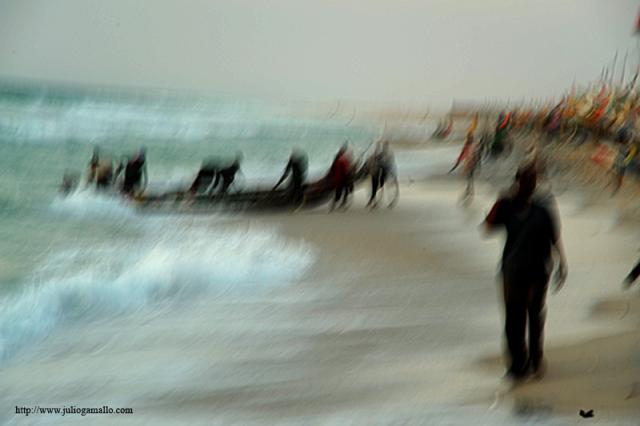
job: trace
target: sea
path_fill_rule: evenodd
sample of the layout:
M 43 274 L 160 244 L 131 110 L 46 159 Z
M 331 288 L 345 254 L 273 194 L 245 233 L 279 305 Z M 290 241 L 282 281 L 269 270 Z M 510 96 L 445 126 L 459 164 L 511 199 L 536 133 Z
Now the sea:
M 150 192 L 188 185 L 194 178 L 203 160 L 211 157 L 233 159 L 239 152 L 243 154 L 241 172 L 232 191 L 275 182 L 282 172 L 293 147 L 304 149 L 310 161 L 310 179 L 323 175 L 340 145 L 347 140 L 356 151 L 367 147 L 381 134 L 378 127 L 366 124 L 344 124 L 346 120 L 328 116 L 310 118 L 295 114 L 294 108 L 245 99 L 240 100 L 159 93 L 128 93 L 94 89 L 58 89 L 45 86 L 0 86 L 0 285 L 0 365 L 65 324 L 116 315 L 124 310 L 149 309 L 184 293 L 203 294 L 248 285 L 257 275 L 264 287 L 301 274 L 313 259 L 311 251 L 302 246 L 289 248 L 274 230 L 256 229 L 240 231 L 224 228 L 225 217 L 146 217 L 115 196 L 99 194 L 82 182 L 94 147 L 116 161 L 133 154 L 141 147 L 146 147 Z M 79 189 L 66 198 L 58 192 L 64 173 L 81 176 Z M 275 272 L 270 265 L 275 263 L 282 265 Z
M 126 407 L 136 404 L 135 395 L 147 395 L 152 389 L 138 389 L 135 375 L 115 384 L 109 382 L 124 366 L 140 364 L 138 371 L 153 370 L 157 388 L 169 393 L 178 378 L 190 373 L 189 360 L 176 363 L 174 343 L 158 344 L 184 332 L 177 344 L 187 346 L 202 341 L 219 320 L 222 324 L 234 320 L 226 315 L 212 316 L 210 306 L 266 300 L 271 289 L 289 285 L 311 268 L 318 250 L 307 242 L 287 240 L 278 229 L 250 220 L 238 220 L 237 215 L 149 215 L 141 213 L 117 197 L 98 193 L 83 183 L 88 163 L 95 146 L 116 162 L 146 147 L 150 192 L 186 186 L 195 176 L 203 160 L 210 157 L 233 159 L 240 151 L 243 155 L 241 173 L 232 190 L 276 183 L 294 146 L 307 152 L 310 180 L 325 174 L 338 148 L 347 140 L 356 156 L 363 156 L 386 130 L 379 122 L 355 119 L 351 109 L 340 112 L 340 105 L 301 114 L 299 106 L 234 97 L 52 86 L 45 84 L 0 83 L 0 399 L 3 405 L 0 423 L 23 424 L 57 424 L 66 418 L 15 415 L 13 405 L 23 404 L 33 408 L 39 402 L 62 406 L 107 404 Z M 127 337 L 139 358 L 103 353 L 106 347 L 132 324 L 162 324 L 151 333 L 142 326 L 140 333 Z M 64 173 L 81 177 L 79 188 L 68 196 L 61 196 L 59 189 Z M 75 358 L 80 354 L 90 354 L 95 361 L 91 366 Z M 82 369 L 104 372 L 79 381 Z M 176 320 L 193 326 L 176 326 Z M 30 370 L 26 377 L 16 372 Z

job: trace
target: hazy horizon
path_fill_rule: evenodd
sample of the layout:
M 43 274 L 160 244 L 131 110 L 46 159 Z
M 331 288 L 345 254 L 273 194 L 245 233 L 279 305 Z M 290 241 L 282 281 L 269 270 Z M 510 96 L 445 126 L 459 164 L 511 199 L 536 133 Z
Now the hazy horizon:
M 278 101 L 357 102 L 449 106 L 453 100 L 513 100 L 557 97 L 575 82 L 582 85 L 596 79 L 618 50 L 617 77 L 622 69 L 623 58 L 628 51 L 627 76 L 637 66 L 640 53 L 632 31 L 640 3 L 626 0 L 613 2 L 569 0 L 563 1 L 464 0 L 453 2 L 440 0 L 395 2 L 354 0 L 343 2 L 322 2 L 283 0 L 260 2 L 243 0 L 210 2 L 195 0 L 179 2 L 164 0 L 149 2 L 63 0 L 55 3 L 43 0 L 0 0 L 0 78 L 28 80 L 32 79 L 70 84 L 139 88 L 155 88 L 252 97 Z

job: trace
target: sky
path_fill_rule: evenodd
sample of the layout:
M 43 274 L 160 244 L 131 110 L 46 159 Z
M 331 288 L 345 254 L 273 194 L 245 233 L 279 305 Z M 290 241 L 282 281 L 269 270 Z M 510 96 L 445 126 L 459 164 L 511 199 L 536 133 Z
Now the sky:
M 452 100 L 513 100 L 554 97 L 567 90 L 574 80 L 582 84 L 596 79 L 618 50 L 618 71 L 627 51 L 629 68 L 636 66 L 640 57 L 637 39 L 632 35 L 640 1 L 622 0 L 227 0 L 0 0 L 0 78 L 32 79 L 86 85 L 162 88 L 293 101 L 331 101 L 338 100 L 421 105 L 450 105 Z

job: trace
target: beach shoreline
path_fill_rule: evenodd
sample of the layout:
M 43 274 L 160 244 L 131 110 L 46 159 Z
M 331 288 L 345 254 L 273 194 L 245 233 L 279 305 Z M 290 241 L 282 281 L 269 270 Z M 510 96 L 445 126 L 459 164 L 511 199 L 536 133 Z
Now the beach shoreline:
M 498 405 L 522 416 L 576 416 L 579 409 L 594 409 L 600 420 L 622 422 L 640 413 L 635 378 L 640 377 L 640 334 L 636 328 L 640 303 L 637 292 L 622 293 L 619 283 L 635 260 L 628 250 L 634 242 L 620 237 L 629 233 L 629 226 L 623 223 L 607 229 L 608 216 L 602 214 L 602 206 L 591 205 L 588 209 L 577 210 L 570 199 L 561 197 L 560 202 L 569 255 L 570 278 L 566 289 L 558 295 L 550 295 L 547 352 L 549 371 L 544 379 L 502 392 L 501 377 L 504 371 L 501 346 L 502 326 L 501 305 L 494 267 L 499 257 L 498 241 L 482 242 L 478 232 L 477 244 L 453 248 L 454 253 L 443 254 L 415 236 L 451 220 L 432 212 L 444 203 L 458 222 L 455 226 L 466 227 L 465 233 L 474 233 L 497 190 L 484 183 L 472 206 L 462 207 L 459 202 L 463 184 L 458 178 L 423 181 L 401 185 L 402 202 L 396 210 L 365 211 L 362 196 L 348 211 L 329 214 L 324 209 L 284 218 L 266 218 L 267 222 L 277 223 L 288 237 L 310 241 L 322 253 L 308 279 L 334 283 L 349 294 L 361 294 L 366 301 L 369 294 L 379 292 L 372 307 L 349 297 L 329 303 L 328 311 L 351 312 L 357 318 L 378 305 L 403 310 L 392 295 L 394 287 L 408 292 L 406 320 L 412 324 L 378 325 L 368 329 L 369 340 L 381 348 L 397 345 L 387 334 L 386 327 L 417 329 L 411 332 L 426 337 L 431 326 L 413 309 L 422 302 L 428 310 L 429 291 L 422 291 L 423 280 L 433 280 L 434 270 L 442 273 L 442 285 L 479 286 L 465 296 L 480 297 L 493 311 L 493 317 L 481 320 L 491 324 L 481 332 L 489 341 L 477 342 L 477 350 L 457 366 L 464 371 L 448 371 L 455 383 L 465 384 L 441 400 L 477 409 L 482 406 L 493 409 Z M 582 254 L 580 247 L 605 242 L 618 242 L 622 239 L 622 248 L 615 249 L 615 258 L 599 272 L 594 272 L 594 253 Z M 428 396 L 423 403 L 439 398 L 430 385 L 429 368 L 414 366 L 410 374 L 416 395 Z M 409 339 L 401 357 L 420 358 L 421 351 L 430 351 L 428 344 L 421 348 Z M 444 225 L 440 242 L 446 244 L 447 236 L 456 237 L 449 225 Z M 455 330 L 456 321 L 445 314 L 439 321 Z M 341 334 L 356 333 L 347 322 L 338 327 Z M 365 374 L 354 380 L 375 374 L 376 365 L 367 365 Z M 595 225 L 599 228 L 594 235 L 585 235 L 584 231 Z M 455 295 L 445 302 L 456 312 Z M 608 276 L 620 279 L 600 284 L 597 280 Z M 488 252 L 477 253 L 483 243 L 493 248 Z M 581 304 L 577 307 L 570 301 L 576 297 Z M 367 320 L 363 320 L 356 329 L 363 328 Z M 454 292 L 459 298 L 463 295 L 458 288 Z M 468 270 L 462 266 L 468 263 L 474 266 Z M 353 271 L 368 271 L 361 276 Z
M 197 232 L 176 235 L 203 238 L 194 246 L 175 240 L 152 242 L 147 273 L 153 272 L 182 250 L 192 257 L 219 239 L 222 245 L 230 234 L 240 249 L 224 245 L 200 262 L 171 270 L 179 290 L 192 266 L 203 269 L 205 277 L 212 271 L 223 287 L 184 289 L 189 297 L 181 302 L 162 301 L 83 324 L 70 322 L 31 346 L 2 369 L 8 392 L 3 402 L 39 397 L 38 403 L 95 405 L 111 395 L 123 406 L 134 406 L 133 424 L 210 424 L 212 418 L 219 423 L 266 424 L 326 423 L 391 424 L 396 423 L 511 424 L 524 420 L 556 425 L 576 421 L 579 410 L 593 409 L 600 424 L 635 424 L 640 413 L 636 385 L 640 372 L 637 289 L 623 292 L 620 283 L 637 258 L 637 234 L 631 223 L 617 220 L 611 206 L 597 198 L 586 204 L 582 191 L 570 189 L 558 197 L 569 266 L 569 279 L 563 291 L 548 296 L 546 354 L 549 366 L 546 378 L 509 389 L 504 380 L 502 307 L 498 271 L 502 238 L 483 239 L 479 226 L 501 188 L 510 184 L 516 162 L 495 163 L 479 177 L 472 203 L 462 203 L 465 181 L 459 174 L 446 174 L 459 150 L 458 138 L 395 150 L 400 174 L 400 203 L 394 208 L 366 209 L 368 183 L 357 189 L 349 210 L 329 212 L 328 206 L 297 212 L 184 218 L 172 222 Z M 228 268 L 259 263 L 269 260 L 262 271 L 274 273 L 277 283 L 251 276 L 226 282 Z M 297 275 L 298 262 L 285 263 L 277 251 L 313 260 L 301 275 Z M 243 242 L 257 236 L 264 239 L 260 251 L 271 251 L 265 259 L 260 252 L 244 252 Z M 153 222 L 152 218 L 133 215 L 133 220 Z M 90 389 L 88 396 L 78 397 L 78 389 Z M 121 394 L 123 388 L 130 389 L 131 400 Z M 242 258 L 236 265 L 228 250 Z M 110 416 L 94 420 L 108 424 Z M 167 232 L 155 227 L 149 232 Z

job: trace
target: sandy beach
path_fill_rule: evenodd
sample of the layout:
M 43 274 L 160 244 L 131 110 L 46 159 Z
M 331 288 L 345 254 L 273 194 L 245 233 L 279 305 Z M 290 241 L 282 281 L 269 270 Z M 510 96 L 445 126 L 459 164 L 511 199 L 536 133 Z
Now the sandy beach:
M 421 407 L 440 404 L 462 417 L 467 409 L 487 424 L 524 420 L 551 421 L 556 415 L 564 421 L 577 416 L 580 409 L 593 409 L 599 424 L 634 424 L 632 419 L 640 413 L 640 335 L 637 328 L 640 303 L 637 290 L 622 293 L 620 283 L 637 256 L 637 230 L 615 223 L 614 213 L 604 205 L 583 206 L 580 196 L 569 194 L 559 200 L 571 276 L 564 290 L 548 298 L 547 351 L 549 369 L 545 378 L 507 391 L 500 379 L 504 371 L 501 348 L 502 308 L 495 276 L 501 240 L 483 240 L 477 227 L 493 200 L 495 189 L 484 185 L 471 207 L 459 206 L 460 183 L 435 181 L 402 186 L 402 204 L 395 210 L 369 213 L 358 208 L 341 214 L 339 221 L 323 212 L 310 216 L 302 215 L 287 219 L 283 226 L 290 235 L 314 242 L 324 252 L 312 276 L 321 278 L 323 293 L 338 288 L 342 296 L 329 298 L 321 307 L 316 306 L 305 320 L 332 323 L 331 331 L 322 335 L 318 350 L 329 356 L 345 353 L 343 361 L 332 362 L 332 372 L 321 376 L 322 389 L 333 388 L 330 395 L 343 394 L 351 409 L 370 414 L 382 409 L 402 419 L 406 416 L 416 422 L 445 421 L 449 416 L 422 411 Z M 328 413 L 339 409 L 332 398 L 323 403 L 322 392 L 311 392 Z M 503 418 L 504 411 L 510 412 L 515 418 Z
M 454 143 L 396 151 L 400 163 L 414 163 L 410 173 L 401 173 L 400 202 L 395 208 L 364 209 L 368 188 L 358 189 L 349 210 L 330 213 L 326 207 L 292 214 L 244 215 L 232 219 L 224 228 L 252 233 L 254 229 L 273 229 L 289 241 L 282 248 L 303 245 L 315 260 L 302 276 L 285 285 L 254 290 L 221 289 L 217 295 L 191 298 L 166 310 L 123 312 L 116 320 L 91 322 L 91 328 L 70 324 L 28 351 L 33 357 L 8 364 L 3 370 L 6 406 L 36 398 L 42 404 L 99 405 L 101 401 L 135 407 L 135 416 L 116 418 L 121 424 L 465 424 L 573 424 L 580 421 L 579 410 L 595 410 L 591 424 L 636 424 L 640 409 L 640 333 L 638 329 L 640 299 L 637 287 L 624 293 L 620 283 L 638 257 L 638 232 L 632 224 L 622 221 L 610 203 L 579 190 L 567 190 L 558 199 L 569 266 L 569 281 L 559 294 L 549 294 L 546 339 L 547 374 L 541 381 L 530 381 L 513 388 L 503 379 L 502 338 L 502 306 L 497 273 L 503 238 L 483 238 L 478 227 L 502 186 L 508 185 L 514 166 L 510 161 L 485 168 L 472 204 L 462 205 L 463 178 L 445 175 L 459 147 Z M 9 424 L 37 424 L 38 417 L 5 416 Z M 87 419 L 77 416 L 47 419 L 80 424 Z M 92 424 L 110 424 L 114 417 L 91 417 Z M 274 271 L 288 266 L 284 263 L 271 265 Z M 78 400 L 78 389 L 85 389 L 86 397 Z M 120 392 L 129 388 L 126 399 Z

